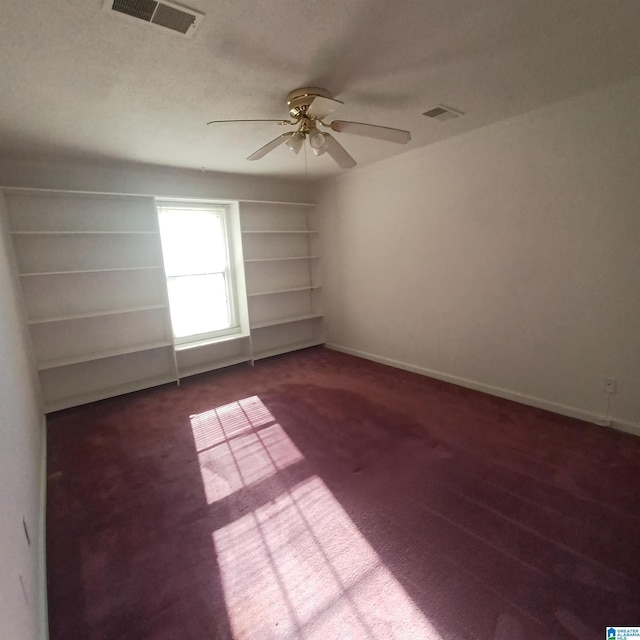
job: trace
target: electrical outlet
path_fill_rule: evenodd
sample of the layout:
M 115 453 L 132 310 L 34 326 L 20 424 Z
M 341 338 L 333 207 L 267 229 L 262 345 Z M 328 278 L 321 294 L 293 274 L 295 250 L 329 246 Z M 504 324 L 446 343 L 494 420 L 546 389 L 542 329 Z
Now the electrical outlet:
M 611 394 L 615 394 L 617 391 L 617 379 L 612 377 L 608 377 L 606 378 L 605 379 L 605 389 L 606 393 Z

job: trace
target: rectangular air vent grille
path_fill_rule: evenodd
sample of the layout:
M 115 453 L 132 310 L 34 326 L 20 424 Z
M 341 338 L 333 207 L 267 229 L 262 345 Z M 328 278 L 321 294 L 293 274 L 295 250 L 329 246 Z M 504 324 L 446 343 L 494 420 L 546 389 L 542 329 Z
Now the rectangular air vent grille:
M 460 111 L 441 104 L 431 109 L 430 109 L 423 113 L 424 116 L 441 121 L 445 121 L 462 116 L 464 113 Z
M 183 34 L 187 33 L 194 23 L 197 17 L 193 15 L 165 4 L 159 3 L 158 7 L 152 19 L 153 23 L 179 32 Z
M 168 29 L 186 36 L 190 37 L 204 16 L 197 12 L 166 1 L 146 0 L 105 0 L 103 6 L 104 10 L 116 12 L 118 14 L 138 19 L 159 27 Z
M 141 19 L 147 22 L 150 22 L 157 7 L 158 3 L 154 0 L 114 0 L 113 2 L 112 9 L 127 15 Z

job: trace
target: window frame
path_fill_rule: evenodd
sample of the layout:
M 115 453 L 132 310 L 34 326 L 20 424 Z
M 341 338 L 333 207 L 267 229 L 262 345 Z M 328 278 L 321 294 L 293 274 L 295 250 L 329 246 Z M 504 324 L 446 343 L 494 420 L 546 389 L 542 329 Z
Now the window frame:
M 230 240 L 230 214 L 232 203 L 228 202 L 181 199 L 170 199 L 164 198 L 155 200 L 158 223 L 158 231 L 160 238 L 167 296 L 173 338 L 175 346 L 180 346 L 212 343 L 219 339 L 242 332 L 238 311 L 236 273 L 235 275 L 233 244 Z M 177 210 L 194 210 L 209 211 L 221 218 L 226 256 L 226 263 L 223 271 L 183 274 L 171 276 L 167 273 L 162 242 L 162 234 L 160 228 L 160 209 Z M 169 279 L 192 276 L 209 275 L 222 273 L 224 277 L 230 322 L 230 326 L 222 329 L 177 337 L 173 325 L 173 319 L 171 315 L 171 304 L 168 291 Z

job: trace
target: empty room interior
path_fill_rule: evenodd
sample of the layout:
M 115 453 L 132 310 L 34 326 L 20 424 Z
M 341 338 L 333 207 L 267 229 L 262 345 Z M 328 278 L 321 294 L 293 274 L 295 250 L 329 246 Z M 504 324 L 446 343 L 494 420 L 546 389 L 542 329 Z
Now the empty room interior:
M 620 639 L 640 624 L 640 4 L 635 1 L 382 0 L 270 2 L 191 0 L 5 0 L 0 28 L 0 501 L 0 638 L 8 640 L 185 640 L 278 639 L 573 640 Z

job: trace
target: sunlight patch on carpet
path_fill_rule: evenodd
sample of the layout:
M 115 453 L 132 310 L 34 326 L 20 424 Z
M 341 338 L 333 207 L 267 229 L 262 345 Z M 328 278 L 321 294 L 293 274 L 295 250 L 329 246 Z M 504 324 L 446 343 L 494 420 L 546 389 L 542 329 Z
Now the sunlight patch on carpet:
M 203 483 L 208 504 L 212 504 L 255 484 L 273 477 L 278 471 L 304 459 L 302 455 L 260 399 L 255 396 L 218 407 L 190 417 Z
M 291 466 L 305 459 L 260 399 L 255 396 L 191 417 L 207 499 L 210 504 L 223 500 L 232 516 L 226 525 L 213 532 L 212 536 L 233 635 L 238 638 L 308 638 L 312 639 L 345 638 L 389 639 L 394 638 L 441 640 L 440 636 L 387 568 L 320 477 L 316 475 L 295 479 L 290 474 Z

